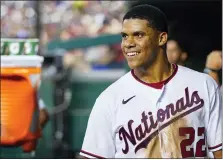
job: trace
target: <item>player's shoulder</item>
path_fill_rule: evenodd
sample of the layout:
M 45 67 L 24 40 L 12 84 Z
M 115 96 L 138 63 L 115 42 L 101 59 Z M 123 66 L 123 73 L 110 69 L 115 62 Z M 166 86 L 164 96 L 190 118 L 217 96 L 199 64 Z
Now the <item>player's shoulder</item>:
M 99 96 L 98 99 L 103 99 L 101 98 L 105 99 L 106 97 L 106 100 L 109 96 L 109 100 L 110 99 L 117 96 L 124 88 L 125 87 L 128 85 L 131 85 L 129 84 L 132 78 L 131 75 L 131 71 L 128 72 L 124 75 L 122 76 L 114 82 L 107 87 Z
M 203 83 L 201 82 L 205 83 L 210 86 L 214 86 L 216 89 L 218 86 L 216 82 L 212 77 L 205 73 L 194 70 L 187 67 L 182 66 L 178 65 L 179 75 L 180 76 L 185 77 L 183 78 L 189 79 L 193 81 L 199 83 Z
M 206 74 L 203 73 L 192 69 L 184 66 L 178 65 L 178 69 L 181 75 L 182 74 L 187 75 L 185 76 L 192 75 L 200 78 L 204 78 L 205 79 L 207 77 Z

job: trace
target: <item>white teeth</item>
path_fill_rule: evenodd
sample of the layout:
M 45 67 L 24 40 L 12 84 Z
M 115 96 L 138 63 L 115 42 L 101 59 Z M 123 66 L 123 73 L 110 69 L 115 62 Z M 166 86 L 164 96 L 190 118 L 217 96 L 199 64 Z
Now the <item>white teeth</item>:
M 131 52 L 127 53 L 127 56 L 134 56 L 139 54 L 139 52 Z

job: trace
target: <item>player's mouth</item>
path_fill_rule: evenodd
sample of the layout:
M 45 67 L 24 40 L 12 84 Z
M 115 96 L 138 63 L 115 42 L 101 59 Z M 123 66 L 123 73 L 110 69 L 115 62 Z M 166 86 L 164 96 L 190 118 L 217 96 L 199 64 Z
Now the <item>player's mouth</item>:
M 128 52 L 125 54 L 129 57 L 133 57 L 139 54 L 141 52 Z

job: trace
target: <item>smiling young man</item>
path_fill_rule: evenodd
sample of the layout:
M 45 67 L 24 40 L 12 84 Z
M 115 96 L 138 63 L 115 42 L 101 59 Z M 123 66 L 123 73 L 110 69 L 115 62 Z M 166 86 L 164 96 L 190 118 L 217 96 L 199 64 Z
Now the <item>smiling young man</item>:
M 140 5 L 130 9 L 123 18 L 122 35 L 122 50 L 125 57 L 131 70 L 101 93 L 97 99 L 90 115 L 86 132 L 82 148 L 80 155 L 88 158 L 194 158 L 210 157 L 220 158 L 222 146 L 221 131 L 221 97 L 218 86 L 214 80 L 209 76 L 175 64 L 169 64 L 166 52 L 166 44 L 168 36 L 167 25 L 165 15 L 158 9 L 149 5 Z

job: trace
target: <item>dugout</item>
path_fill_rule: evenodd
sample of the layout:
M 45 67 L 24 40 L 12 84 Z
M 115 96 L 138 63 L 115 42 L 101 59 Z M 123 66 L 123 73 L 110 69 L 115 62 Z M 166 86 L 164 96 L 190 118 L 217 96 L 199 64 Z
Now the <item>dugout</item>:
M 89 115 L 96 98 L 105 88 L 116 80 L 128 70 L 128 67 L 110 71 L 92 72 L 89 74 L 80 73 L 73 71 L 63 70 L 60 62 L 64 52 L 74 49 L 84 48 L 106 44 L 112 45 L 113 44 L 120 43 L 121 39 L 119 34 L 113 35 L 102 35 L 98 37 L 88 38 L 90 37 L 83 37 L 79 39 L 73 39 L 66 41 L 53 41 L 49 43 L 46 50 L 43 54 L 45 55 L 45 60 L 43 68 L 44 75 L 40 89 L 40 93 L 44 100 L 48 109 L 52 112 L 50 120 L 43 131 L 43 135 L 37 147 L 36 154 L 36 158 L 74 158 L 74 155 L 80 150 L 82 143 Z M 190 55 L 190 67 L 199 71 L 202 71 L 204 66 L 206 55 L 213 49 L 221 49 L 222 47 L 221 39 L 222 33 L 221 1 L 199 0 L 195 1 L 189 0 L 180 0 L 176 1 L 172 0 L 152 0 L 148 1 L 140 1 L 140 3 L 148 3 L 156 6 L 163 10 L 172 23 L 178 20 L 178 29 L 173 29 L 174 34 L 182 38 Z M 70 89 L 72 97 L 68 107 L 60 112 L 54 112 L 55 106 L 63 103 L 65 90 L 63 90 L 63 86 Z M 48 76 L 52 68 L 51 64 L 56 64 L 56 70 L 60 73 L 65 71 L 65 74 L 61 77 L 69 77 L 69 83 L 62 78 L 57 81 L 51 77 Z M 13 155 L 16 158 L 28 158 L 22 153 L 22 149 L 18 149 L 7 151 L 8 156 Z M 134 2 L 130 2 L 130 6 L 139 3 L 136 1 Z M 61 132 L 56 131 L 62 131 L 63 137 L 61 140 Z M 58 119 L 63 119 L 61 123 Z M 57 90 L 59 94 L 55 94 Z
M 140 1 L 140 3 L 146 3 L 154 5 L 158 7 L 164 11 L 170 21 L 175 23 L 177 19 L 177 28 L 171 30 L 171 34 L 179 36 L 181 41 L 185 44 L 185 47 L 189 53 L 190 58 L 189 67 L 199 71 L 203 71 L 206 55 L 213 49 L 221 49 L 221 1 L 171 1 L 173 0 L 166 1 L 152 0 L 150 1 Z M 81 147 L 86 127 L 89 114 L 97 96 L 109 85 L 128 70 L 127 65 L 126 68 L 118 71 L 110 72 L 113 75 L 117 75 L 112 78 L 108 78 L 109 71 L 101 74 L 105 77 L 95 76 L 97 73 L 88 74 L 79 74 L 76 72 L 72 72 L 71 81 L 72 99 L 67 113 L 68 123 L 67 123 L 69 130 L 66 134 L 67 135 L 65 141 L 68 142 L 68 146 L 72 152 L 78 153 L 78 152 Z M 52 53 L 61 48 L 66 50 L 83 48 L 105 44 L 113 44 L 122 42 L 119 34 L 115 35 L 102 35 L 98 37 L 74 39 L 67 41 L 54 41 L 48 44 L 48 50 Z M 137 2 L 133 2 L 129 4 L 131 8 L 132 5 L 140 4 Z

